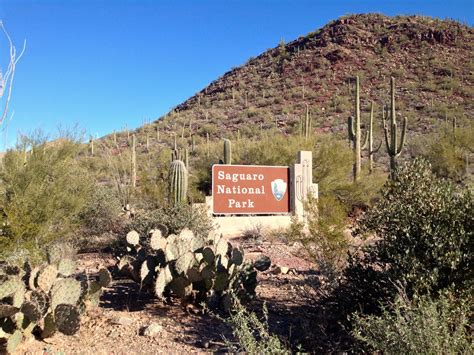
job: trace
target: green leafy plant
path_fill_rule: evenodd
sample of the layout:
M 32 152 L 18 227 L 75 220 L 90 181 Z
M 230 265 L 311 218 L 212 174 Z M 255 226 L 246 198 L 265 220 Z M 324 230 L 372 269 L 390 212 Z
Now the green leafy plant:
M 0 254 L 9 253 L 14 248 L 25 248 L 31 251 L 38 250 L 40 246 L 60 238 L 67 238 L 80 225 L 79 216 L 90 199 L 92 191 L 92 180 L 88 172 L 76 158 L 81 146 L 71 139 L 59 139 L 48 144 L 43 139 L 31 141 L 29 151 L 15 150 L 8 151 L 3 158 L 0 168 L 0 221 L 2 225 L 0 244 Z
M 268 311 L 266 305 L 263 306 L 263 321 L 253 312 L 248 311 L 238 300 L 233 307 L 230 317 L 226 321 L 232 328 L 233 334 L 237 341 L 237 345 L 226 338 L 226 341 L 229 351 L 237 353 L 241 352 L 251 354 L 290 354 L 291 352 L 280 340 L 277 336 L 270 333 L 268 325 Z
M 411 300 L 402 292 L 396 298 L 395 302 L 389 307 L 385 307 L 380 316 L 366 316 L 359 314 L 354 315 L 354 336 L 372 349 L 389 354 L 417 354 L 421 351 L 426 354 L 468 354 L 474 352 L 474 344 L 469 329 L 470 323 L 469 319 L 470 309 L 468 300 L 456 300 L 453 295 L 443 293 L 440 297 L 436 298 L 425 296 Z
M 362 219 L 357 233 L 362 234 L 370 233 L 376 236 L 376 241 L 364 249 L 362 255 L 353 255 L 345 272 L 345 287 L 353 305 L 358 305 L 369 311 L 378 309 L 379 303 L 392 299 L 396 292 L 394 285 L 400 283 L 404 285 L 409 296 L 416 293 L 421 294 L 438 291 L 450 287 L 457 293 L 472 288 L 472 274 L 473 256 L 470 251 L 473 241 L 474 219 L 472 194 L 469 189 L 457 190 L 452 183 L 436 178 L 427 162 L 421 159 L 416 159 L 397 171 L 397 179 L 387 183 L 383 191 L 381 200 Z

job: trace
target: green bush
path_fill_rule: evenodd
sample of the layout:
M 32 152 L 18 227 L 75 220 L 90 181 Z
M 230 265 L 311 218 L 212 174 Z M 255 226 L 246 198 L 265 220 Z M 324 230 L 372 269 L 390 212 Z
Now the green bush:
M 119 217 L 122 207 L 119 199 L 114 191 L 110 188 L 103 186 L 96 186 L 91 198 L 79 215 L 82 228 L 82 233 L 87 237 L 94 235 L 99 236 L 104 233 L 115 230 L 119 224 Z
M 310 199 L 306 204 L 305 209 L 307 214 L 308 232 L 303 231 L 304 224 L 294 219 L 287 236 L 289 240 L 301 242 L 309 254 L 321 267 L 329 267 L 334 270 L 338 269 L 344 264 L 347 254 L 349 244 L 343 233 L 347 223 L 347 215 L 344 205 L 333 196 L 323 196 L 318 199 Z
M 357 231 L 360 234 L 372 233 L 379 239 L 364 249 L 363 256 L 355 255 L 350 259 L 349 267 L 345 270 L 346 284 L 353 305 L 359 304 L 373 310 L 378 308 L 379 302 L 393 297 L 396 290 L 394 284 L 402 283 L 410 296 L 416 293 L 436 292 L 451 286 L 457 292 L 462 292 L 472 287 L 472 281 L 474 217 L 472 193 L 467 189 L 457 191 L 451 182 L 438 179 L 433 174 L 428 163 L 421 159 L 417 159 L 398 170 L 397 180 L 388 182 L 384 188 L 381 201 L 364 216 Z
M 227 322 L 232 328 L 233 334 L 237 341 L 237 345 L 227 340 L 227 344 L 231 353 L 266 354 L 291 354 L 290 350 L 285 347 L 277 336 L 270 333 L 268 326 L 268 311 L 265 305 L 263 307 L 263 321 L 253 312 L 250 312 L 246 309 L 236 300 L 232 313 Z
M 69 139 L 59 139 L 51 143 L 33 142 L 33 147 L 30 151 L 25 153 L 19 150 L 9 150 L 3 158 L 0 170 L 0 220 L 2 227 L 0 242 L 0 253 L 7 254 L 14 248 L 23 248 L 31 250 L 36 250 L 41 246 L 59 238 L 68 238 L 80 223 L 79 215 L 90 199 L 92 188 L 92 182 L 87 170 L 83 168 L 76 157 L 81 145 Z
M 466 156 L 469 156 L 474 150 L 474 126 L 467 126 L 469 127 L 457 128 L 454 136 L 453 134 L 452 127 L 447 127 L 439 128 L 437 132 L 424 137 L 419 138 L 414 143 L 412 150 L 414 155 L 422 156 L 431 163 L 433 170 L 438 176 L 459 181 L 466 178 Z
M 351 175 L 353 163 L 353 152 L 345 141 L 339 140 L 332 136 L 323 136 L 318 141 L 313 152 L 313 177 L 314 181 L 318 182 L 321 196 L 333 196 L 344 205 L 347 212 L 351 211 L 353 207 L 358 206 L 366 207 L 372 205 L 379 197 L 379 192 L 387 177 L 385 173 L 375 170 L 373 174 L 369 174 L 364 170 L 360 179 L 354 184 Z
M 149 230 L 153 229 L 159 224 L 164 224 L 169 230 L 170 235 L 178 232 L 186 228 L 192 230 L 196 236 L 200 237 L 208 235 L 212 229 L 212 222 L 208 216 L 206 210 L 188 205 L 180 205 L 178 206 L 163 206 L 154 210 L 148 211 L 139 211 L 135 219 L 130 222 L 126 229 L 129 230 L 135 230 L 141 235 L 146 235 Z
M 425 354 L 469 354 L 474 352 L 473 340 L 469 330 L 470 323 L 469 319 L 470 309 L 469 304 L 466 300 L 454 301 L 452 295 L 444 294 L 436 299 L 424 296 L 411 302 L 405 295 L 398 295 L 391 308 L 385 308 L 380 316 L 365 316 L 357 314 L 354 318 L 355 327 L 353 333 L 356 338 L 372 348 L 387 354 L 417 354 L 421 352 Z

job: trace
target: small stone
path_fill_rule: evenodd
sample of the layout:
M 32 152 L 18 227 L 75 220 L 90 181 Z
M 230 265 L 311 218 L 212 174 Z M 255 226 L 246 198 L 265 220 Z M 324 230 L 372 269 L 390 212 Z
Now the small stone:
M 112 338 L 115 339 L 113 338 L 117 338 L 121 335 L 117 332 L 119 331 L 113 330 L 109 333 L 108 337 Z
M 275 266 L 275 267 L 271 269 L 271 273 L 275 275 L 281 274 L 281 268 L 279 266 Z
M 127 326 L 131 325 L 133 322 L 133 320 L 127 317 L 120 317 L 114 320 L 113 319 L 113 323 L 118 325 Z
M 143 333 L 144 336 L 153 337 L 160 333 L 161 332 L 163 328 L 161 324 L 155 323 L 153 323 L 146 327 Z

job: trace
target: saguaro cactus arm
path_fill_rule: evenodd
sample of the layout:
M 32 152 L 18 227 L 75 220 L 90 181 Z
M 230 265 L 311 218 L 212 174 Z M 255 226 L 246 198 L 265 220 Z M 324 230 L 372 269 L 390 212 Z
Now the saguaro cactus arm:
M 355 137 L 354 121 L 354 117 L 353 116 L 349 116 L 348 119 L 348 138 L 350 142 L 354 141 Z
M 403 122 L 401 133 L 401 137 L 399 146 L 397 152 L 397 156 L 399 156 L 403 149 L 405 145 L 405 141 L 407 124 L 407 117 L 404 117 Z

